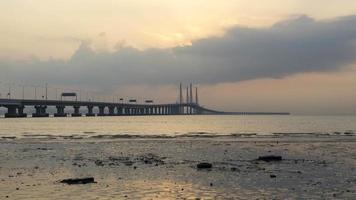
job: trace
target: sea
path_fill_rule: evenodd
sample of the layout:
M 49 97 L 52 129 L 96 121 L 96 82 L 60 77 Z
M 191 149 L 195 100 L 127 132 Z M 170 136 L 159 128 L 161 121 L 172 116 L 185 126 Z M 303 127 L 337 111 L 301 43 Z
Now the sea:
M 63 139 L 104 138 L 185 138 L 189 137 L 208 138 L 220 138 L 269 137 L 280 137 L 284 136 L 295 137 L 308 135 L 312 137 L 331 136 L 353 136 L 356 132 L 356 116 L 345 115 L 343 116 L 315 116 L 293 115 L 284 116 L 270 115 L 190 115 L 183 116 L 124 116 L 102 117 L 76 117 L 56 118 L 52 117 L 46 118 L 19 118 L 15 119 L 5 118 L 0 118 L 0 138 L 4 139 L 37 138 Z

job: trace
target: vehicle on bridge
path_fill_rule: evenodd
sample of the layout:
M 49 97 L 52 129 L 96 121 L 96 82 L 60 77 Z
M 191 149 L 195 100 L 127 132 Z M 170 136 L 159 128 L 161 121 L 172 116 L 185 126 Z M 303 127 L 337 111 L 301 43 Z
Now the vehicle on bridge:
M 73 92 L 65 92 L 61 94 L 61 100 L 63 100 L 63 97 L 75 97 L 75 101 L 77 101 L 77 94 Z

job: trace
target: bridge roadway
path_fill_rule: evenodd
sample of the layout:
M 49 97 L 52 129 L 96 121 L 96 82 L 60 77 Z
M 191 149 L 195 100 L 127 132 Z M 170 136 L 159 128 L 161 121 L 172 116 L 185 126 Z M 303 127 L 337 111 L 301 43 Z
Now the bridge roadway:
M 178 104 L 180 103 L 166 104 L 144 104 L 122 103 L 99 102 L 85 101 L 50 100 L 40 100 L 18 99 L 0 99 L 0 107 L 4 107 L 7 108 L 6 118 L 14 118 L 27 117 L 27 114 L 24 112 L 24 108 L 30 106 L 35 108 L 35 113 L 32 114 L 32 117 L 49 117 L 47 110 L 48 106 L 54 106 L 57 110 L 53 117 L 66 117 L 70 115 L 65 112 L 65 107 L 73 107 L 74 111 L 71 115 L 73 117 L 78 117 L 84 115 L 80 111 L 80 107 L 86 107 L 87 109 L 85 116 L 116 116 L 139 115 L 198 115 L 204 114 L 227 115 L 289 115 L 289 113 L 263 112 L 223 112 L 205 108 L 195 103 L 186 103 Z M 94 107 L 98 107 L 99 113 L 94 113 Z

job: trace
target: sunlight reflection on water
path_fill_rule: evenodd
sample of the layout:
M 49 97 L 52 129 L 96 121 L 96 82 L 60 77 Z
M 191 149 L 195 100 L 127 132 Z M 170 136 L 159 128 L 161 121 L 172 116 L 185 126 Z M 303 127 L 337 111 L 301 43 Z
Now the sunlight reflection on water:
M 356 116 L 294 116 L 289 116 L 142 116 L 120 117 L 96 117 L 92 118 L 88 117 L 76 118 L 46 118 L 36 119 L 32 118 L 22 119 L 0 119 L 0 136 L 12 136 L 21 137 L 24 135 L 40 134 L 45 135 L 62 135 L 66 136 L 75 134 L 87 136 L 124 134 L 135 135 L 165 135 L 172 136 L 190 133 L 206 133 L 214 135 L 252 133 L 263 134 L 280 133 L 327 133 L 351 131 L 356 131 Z

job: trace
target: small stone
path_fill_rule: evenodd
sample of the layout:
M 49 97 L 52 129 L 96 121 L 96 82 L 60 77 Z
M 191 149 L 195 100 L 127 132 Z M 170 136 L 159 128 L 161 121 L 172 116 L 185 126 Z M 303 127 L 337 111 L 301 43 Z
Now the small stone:
M 95 183 L 97 182 L 95 182 L 93 177 L 89 177 L 87 178 L 68 179 L 65 179 L 60 181 L 61 183 L 65 183 L 69 185 L 76 184 L 82 184 Z
M 212 164 L 210 163 L 199 163 L 198 165 L 197 163 L 197 168 L 200 169 L 208 169 L 212 168 Z
M 279 156 L 270 155 L 266 156 L 261 156 L 256 160 L 268 162 L 276 161 L 280 161 L 282 160 L 282 156 Z
M 270 177 L 271 178 L 276 178 L 276 175 L 271 174 Z

